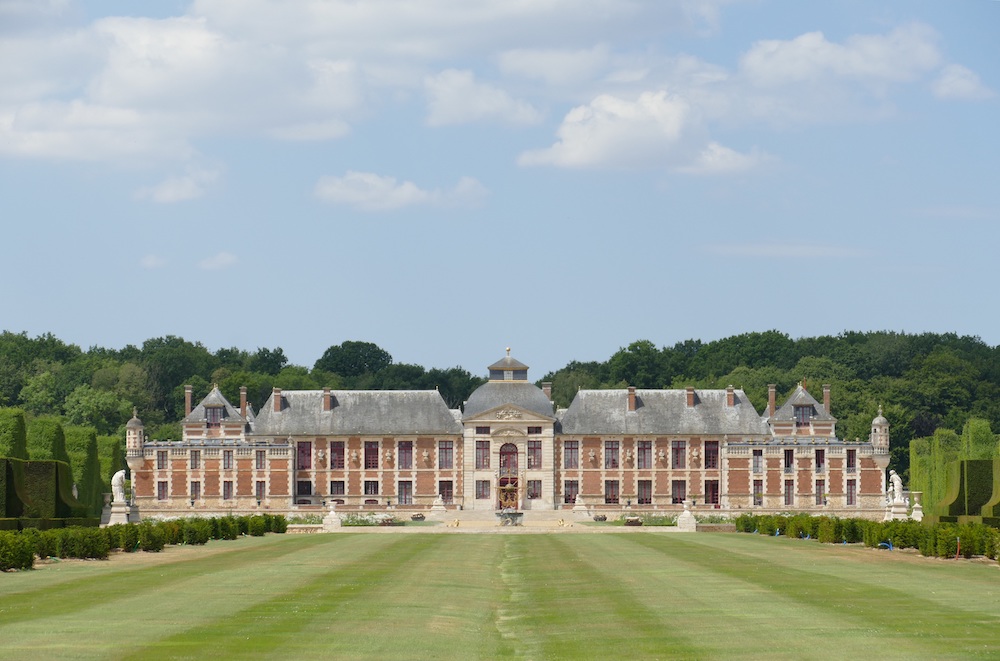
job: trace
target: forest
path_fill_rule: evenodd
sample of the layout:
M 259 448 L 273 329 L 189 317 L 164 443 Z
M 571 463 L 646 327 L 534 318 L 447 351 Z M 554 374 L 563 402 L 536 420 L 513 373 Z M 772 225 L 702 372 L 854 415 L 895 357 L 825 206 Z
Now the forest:
M 777 384 L 780 401 L 801 382 L 817 396 L 823 383 L 832 385 L 832 414 L 838 418 L 838 436 L 867 438 L 871 421 L 881 405 L 891 425 L 892 467 L 905 476 L 908 470 L 910 442 L 950 431 L 959 435 L 971 419 L 982 434 L 1000 425 L 1000 347 L 990 346 L 977 337 L 946 333 L 856 332 L 796 339 L 775 330 L 737 335 L 711 342 L 690 340 L 663 347 L 642 339 L 620 349 L 604 362 L 574 362 L 538 380 L 551 382 L 556 406 L 567 407 L 578 389 L 687 387 L 722 388 L 731 385 L 744 389 L 760 412 L 767 403 L 767 384 Z M 180 438 L 184 384 L 194 385 L 196 402 L 216 383 L 231 401 L 239 401 L 239 387 L 247 386 L 249 400 L 258 410 L 275 386 L 284 389 L 438 389 L 450 407 L 457 408 L 484 379 L 461 368 L 431 368 L 394 362 L 389 351 L 367 341 L 347 341 L 330 347 L 309 367 L 289 364 L 281 348 L 223 348 L 213 352 L 200 343 L 169 335 L 119 349 L 92 347 L 85 350 L 49 334 L 34 337 L 7 331 L 0 334 L 0 406 L 22 409 L 30 430 L 35 419 L 57 420 L 71 429 L 90 429 L 100 438 L 124 437 L 124 425 L 136 407 L 151 439 Z

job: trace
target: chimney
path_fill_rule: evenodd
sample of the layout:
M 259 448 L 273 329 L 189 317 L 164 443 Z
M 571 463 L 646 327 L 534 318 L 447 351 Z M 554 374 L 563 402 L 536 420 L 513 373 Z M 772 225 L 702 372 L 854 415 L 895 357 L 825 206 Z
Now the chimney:
M 193 386 L 189 385 L 184 385 L 185 397 L 185 418 L 191 413 L 192 407 L 192 396 Z
M 240 389 L 240 410 L 241 416 L 246 417 L 247 411 L 247 388 L 243 385 Z
M 775 414 L 776 408 L 776 384 L 768 384 L 768 417 L 773 418 Z
M 686 387 L 686 405 L 690 408 L 695 406 L 695 389 L 692 387 Z
M 282 409 L 282 393 L 281 388 L 274 387 L 272 392 L 273 402 L 273 411 L 276 413 L 280 413 Z
M 551 395 L 552 382 L 542 382 L 542 390 L 547 399 L 551 401 L 552 398 Z
M 827 414 L 831 414 L 831 408 L 830 387 L 829 383 L 822 386 L 823 390 L 823 404 Z
M 636 388 L 633 386 L 628 386 L 628 411 L 636 411 Z
M 328 412 L 332 410 L 332 400 L 331 391 L 328 387 L 323 389 L 323 411 Z
M 733 385 L 728 385 L 726 389 L 726 403 L 728 407 L 735 407 L 735 398 L 734 389 Z

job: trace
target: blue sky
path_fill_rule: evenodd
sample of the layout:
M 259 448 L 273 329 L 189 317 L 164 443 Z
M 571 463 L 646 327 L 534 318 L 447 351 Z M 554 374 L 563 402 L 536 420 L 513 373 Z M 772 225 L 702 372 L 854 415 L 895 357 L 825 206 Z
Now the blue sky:
M 0 306 L 4 330 L 55 334 L 68 342 L 117 348 L 170 333 L 218 347 L 282 347 L 293 363 L 310 366 L 328 346 L 352 339 L 376 342 L 398 361 L 483 372 L 507 347 L 539 377 L 574 360 L 602 360 L 638 338 L 664 345 L 776 328 L 797 338 L 851 330 L 952 331 L 1000 344 L 1000 313 L 993 290 L 1000 209 L 1000 2 L 832 2 L 576 0 L 454 0 L 110 2 L 0 0 L 0 209 L 5 239 Z

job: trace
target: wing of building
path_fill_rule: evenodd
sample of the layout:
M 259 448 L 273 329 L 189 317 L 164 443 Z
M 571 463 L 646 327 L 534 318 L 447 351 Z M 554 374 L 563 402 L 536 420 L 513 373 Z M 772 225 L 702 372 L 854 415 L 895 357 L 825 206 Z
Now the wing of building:
M 136 500 L 144 515 L 177 516 L 199 513 L 273 511 L 291 514 L 332 503 L 351 509 L 428 509 L 437 501 L 448 508 L 546 510 L 566 508 L 680 510 L 685 499 L 718 511 L 800 511 L 880 518 L 884 511 L 884 472 L 888 459 L 888 424 L 881 415 L 873 421 L 871 438 L 851 441 L 837 438 L 829 388 L 824 386 L 822 404 L 800 385 L 779 409 L 773 385 L 765 411 L 760 415 L 741 388 L 580 390 L 567 409 L 555 410 L 547 383 L 541 389 L 528 381 L 528 367 L 508 355 L 489 367 L 489 380 L 471 394 L 461 410 L 450 409 L 437 391 L 274 390 L 259 412 L 252 411 L 243 388 L 239 405 L 234 407 L 216 387 L 194 407 L 188 386 L 180 441 L 147 440 L 137 417 L 127 425 L 126 443 Z

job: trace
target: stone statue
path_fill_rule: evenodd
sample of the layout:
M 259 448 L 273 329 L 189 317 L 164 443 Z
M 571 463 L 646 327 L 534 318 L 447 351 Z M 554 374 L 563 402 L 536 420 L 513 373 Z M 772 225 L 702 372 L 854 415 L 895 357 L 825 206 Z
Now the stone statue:
M 894 470 L 890 470 L 890 479 L 892 486 L 892 502 L 903 502 L 903 490 L 902 481 L 898 474 Z
M 124 489 L 125 475 L 125 470 L 120 470 L 114 474 L 111 481 L 112 492 L 113 496 L 112 500 L 116 503 L 118 502 L 125 503 Z

